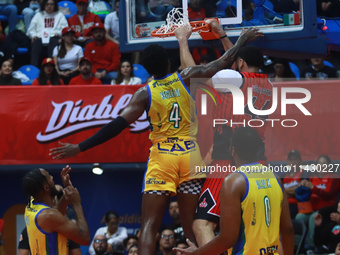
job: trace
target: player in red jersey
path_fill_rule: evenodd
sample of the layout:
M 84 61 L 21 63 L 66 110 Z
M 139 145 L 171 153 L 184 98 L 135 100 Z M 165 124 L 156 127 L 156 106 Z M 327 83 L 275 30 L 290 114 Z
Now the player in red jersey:
M 223 83 L 227 82 L 242 89 L 243 95 L 247 95 L 248 88 L 252 88 L 252 100 L 254 108 L 260 110 L 270 109 L 272 99 L 272 86 L 266 74 L 259 73 L 259 70 L 263 63 L 263 56 L 260 50 L 252 46 L 246 46 L 241 49 L 236 61 L 236 67 L 238 71 L 228 69 L 222 70 L 213 76 L 212 83 Z M 211 155 L 212 163 L 215 167 L 222 166 L 231 165 L 230 138 L 234 129 L 238 126 L 244 126 L 248 125 L 249 121 L 257 119 L 252 125 L 262 127 L 255 128 L 263 141 L 265 129 L 267 125 L 266 120 L 267 116 L 262 116 L 254 115 L 249 109 L 246 96 L 244 97 L 245 115 L 233 115 L 233 96 L 229 91 L 225 91 L 219 94 L 223 103 L 217 106 L 213 114 L 215 119 L 226 119 L 230 123 L 239 123 L 231 125 L 217 125 L 214 129 L 214 141 Z M 213 238 L 215 229 L 219 222 L 220 214 L 220 191 L 221 185 L 228 172 L 213 172 L 206 180 L 202 189 L 193 227 L 199 245 L 205 244 Z M 259 150 L 257 160 L 264 162 L 266 159 L 264 152 L 264 142 Z
M 237 71 L 230 69 L 221 70 L 212 77 L 212 82 L 215 88 L 217 84 L 231 84 L 241 89 L 244 95 L 248 94 L 247 89 L 252 87 L 252 104 L 255 109 L 260 110 L 270 109 L 272 100 L 272 93 L 273 87 L 269 80 L 267 75 L 259 72 L 263 62 L 263 56 L 261 52 L 258 48 L 251 46 L 246 46 L 240 50 L 235 63 L 235 67 Z M 223 103 L 219 105 L 218 104 L 213 114 L 214 119 L 224 119 L 228 120 L 228 125 L 217 125 L 214 129 L 214 142 L 211 151 L 211 165 L 216 166 L 226 166 L 231 165 L 230 139 L 234 129 L 238 126 L 247 126 L 250 120 L 254 120 L 252 126 L 262 126 L 255 128 L 263 141 L 265 129 L 267 125 L 266 120 L 269 116 L 259 116 L 252 113 L 249 109 L 247 102 L 247 96 L 244 97 L 245 115 L 233 115 L 233 96 L 229 90 L 225 88 L 220 90 L 216 88 Z M 222 182 L 228 173 L 222 172 L 215 172 L 208 176 L 202 189 L 194 221 L 193 228 L 197 242 L 200 246 L 210 241 L 215 236 L 214 232 L 219 222 L 220 214 L 220 197 L 219 195 Z M 181 64 L 184 68 L 194 63 L 186 43 L 180 41 Z M 232 45 L 231 42 L 226 38 L 225 33 L 216 22 L 210 20 L 210 25 L 215 33 L 219 34 L 226 51 Z M 265 148 L 263 143 L 259 150 L 257 159 L 263 164 L 266 159 L 264 152 Z M 229 125 L 230 122 L 239 124 L 236 125 Z

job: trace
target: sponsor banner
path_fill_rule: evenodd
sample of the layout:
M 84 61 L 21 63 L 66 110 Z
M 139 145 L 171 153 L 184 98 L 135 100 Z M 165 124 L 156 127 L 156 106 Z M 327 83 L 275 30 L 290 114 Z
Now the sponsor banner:
M 83 87 L 75 86 L 30 87 L 4 86 L 0 87 L 0 123 L 1 137 L 0 160 L 1 164 L 51 164 L 59 163 L 128 162 L 146 162 L 151 144 L 148 139 L 149 125 L 145 112 L 139 119 L 115 138 L 103 144 L 78 155 L 73 158 L 62 160 L 54 160 L 49 157 L 49 149 L 59 146 L 58 142 L 78 143 L 91 136 L 103 125 L 109 122 L 123 111 L 135 91 L 141 86 L 94 86 L 88 85 Z M 335 161 L 339 161 L 340 149 L 338 145 L 340 141 L 340 135 L 338 131 L 340 111 L 339 90 L 339 81 L 314 81 L 275 83 L 277 90 L 277 108 L 266 120 L 270 120 L 265 131 L 265 153 L 268 162 L 286 161 L 288 152 L 295 149 L 300 151 L 303 161 L 315 161 L 319 155 L 325 154 Z M 213 100 L 204 90 L 199 89 L 196 96 L 197 110 L 199 118 L 199 128 L 198 141 L 203 158 L 210 149 L 213 138 L 213 118 L 211 105 L 219 105 L 219 100 Z M 284 114 L 282 108 L 282 88 L 301 88 L 309 91 L 311 98 L 301 105 L 305 108 L 300 108 L 293 104 L 288 103 Z M 286 99 L 305 98 L 306 94 L 299 92 L 286 94 Z M 231 119 L 215 121 L 215 126 L 223 126 L 226 121 L 231 122 Z M 262 125 L 261 118 L 257 121 L 245 122 L 251 125 Z M 202 97 L 207 104 L 207 109 L 202 102 Z M 307 110 L 311 115 L 306 114 L 303 109 Z M 208 114 L 201 114 L 203 109 Z M 248 99 L 245 93 L 244 100 Z
M 149 130 L 146 112 L 134 123 L 115 138 L 95 148 L 82 153 L 75 157 L 63 160 L 53 160 L 49 155 L 49 149 L 58 146 L 60 142 L 77 144 L 94 134 L 99 128 L 117 117 L 127 105 L 133 94 L 140 86 L 97 86 L 88 85 L 83 86 L 13 87 L 0 87 L 0 126 L 2 134 L 0 138 L 1 143 L 0 154 L 0 164 L 29 164 L 62 163 L 127 162 L 146 162 L 148 155 L 148 149 L 151 145 L 148 139 Z

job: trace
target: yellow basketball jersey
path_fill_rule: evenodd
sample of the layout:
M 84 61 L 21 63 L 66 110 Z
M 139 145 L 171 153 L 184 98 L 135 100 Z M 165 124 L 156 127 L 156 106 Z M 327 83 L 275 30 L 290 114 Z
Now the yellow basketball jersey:
M 47 233 L 38 226 L 36 221 L 37 217 L 43 210 L 50 209 L 50 207 L 46 205 L 38 203 L 34 203 L 32 200 L 30 207 L 27 206 L 25 210 L 25 219 L 29 241 L 30 249 L 32 255 L 68 255 L 69 253 L 67 245 L 67 238 L 55 232 L 51 233 Z
M 280 221 L 283 197 L 283 193 L 281 185 L 273 173 L 269 172 L 263 171 L 263 165 L 256 163 L 255 164 L 243 165 L 237 169 L 245 178 L 247 182 L 247 191 L 241 201 L 242 216 L 239 237 L 234 247 L 230 249 L 229 254 L 259 255 L 278 254 L 279 242 Z
M 169 138 L 177 137 L 181 139 L 196 139 L 198 128 L 198 121 L 197 119 L 195 102 L 191 96 L 189 91 L 179 74 L 175 73 L 166 76 L 161 79 L 156 79 L 150 82 L 147 86 L 149 97 L 148 116 L 151 128 L 151 132 L 149 138 L 152 143 L 157 143 L 165 140 Z

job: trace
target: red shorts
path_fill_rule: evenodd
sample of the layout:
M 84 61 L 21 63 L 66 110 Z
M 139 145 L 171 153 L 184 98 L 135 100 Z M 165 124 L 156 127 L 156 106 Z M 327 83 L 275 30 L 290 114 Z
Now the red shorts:
M 233 171 L 227 171 L 223 172 L 218 172 L 210 173 L 206 179 L 202 188 L 201 193 L 195 215 L 195 219 L 201 219 L 216 223 L 217 224 L 219 223 L 220 215 L 220 192 L 221 186 L 225 177 L 229 175 Z M 216 167 L 217 166 L 226 166 L 225 170 L 231 169 L 231 160 L 214 160 L 211 165 Z M 259 163 L 266 165 L 266 161 L 259 161 Z
M 204 183 L 202 188 L 201 193 L 195 215 L 195 219 L 201 219 L 216 223 L 219 223 L 220 213 L 220 190 L 222 183 L 224 179 L 230 172 L 226 171 L 227 172 L 219 172 L 209 173 L 209 175 L 206 179 Z M 214 160 L 211 165 L 216 167 L 219 166 L 231 166 L 231 160 Z

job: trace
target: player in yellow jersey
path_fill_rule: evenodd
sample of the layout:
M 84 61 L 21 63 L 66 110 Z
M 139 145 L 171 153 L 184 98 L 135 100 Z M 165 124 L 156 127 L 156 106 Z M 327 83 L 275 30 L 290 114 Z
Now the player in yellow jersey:
M 81 152 L 100 144 L 118 135 L 121 131 L 139 118 L 146 109 L 150 122 L 151 133 L 149 137 L 153 144 L 151 148 L 143 186 L 142 211 L 142 225 L 138 248 L 140 255 L 155 255 L 156 235 L 171 195 L 177 194 L 182 225 L 185 235 L 194 240 L 192 225 L 194 214 L 201 188 L 201 182 L 190 177 L 190 165 L 202 165 L 201 155 L 196 141 L 197 127 L 197 118 L 193 100 L 189 92 L 190 78 L 198 78 L 212 76 L 218 71 L 231 65 L 234 61 L 239 50 L 247 40 L 253 39 L 259 36 L 258 30 L 251 28 L 242 32 L 236 44 L 219 59 L 204 66 L 196 66 L 185 69 L 180 73 L 170 73 L 170 66 L 166 50 L 158 45 L 151 45 L 142 52 L 142 63 L 150 75 L 154 75 L 154 80 L 147 85 L 139 89 L 133 96 L 131 100 L 120 116 L 100 129 L 95 135 L 78 144 L 62 143 L 62 147 L 51 149 L 51 154 L 55 160 L 73 156 Z
M 82 209 L 80 195 L 76 188 L 73 187 L 69 178 L 70 166 L 62 169 L 61 175 L 64 185 L 63 195 L 56 206 L 55 198 L 58 193 L 54 183 L 53 178 L 45 169 L 35 169 L 27 173 L 23 178 L 23 189 L 29 200 L 28 204 L 25 210 L 25 220 L 28 235 L 31 254 L 48 255 L 65 255 L 69 254 L 67 243 L 68 238 L 82 245 L 89 245 L 91 240 L 88 226 Z M 77 217 L 77 222 L 69 220 L 64 217 L 66 210 L 67 204 L 72 205 Z
M 221 201 L 220 233 L 208 243 L 198 248 L 193 243 L 188 240 L 190 247 L 186 249 L 174 249 L 185 254 L 209 255 L 220 254 L 228 250 L 229 254 L 259 255 L 278 254 L 281 237 L 283 251 L 285 255 L 292 255 L 294 251 L 294 233 L 291 221 L 287 197 L 280 180 L 271 172 L 262 165 L 256 162 L 257 150 L 261 143 L 261 139 L 255 129 L 248 127 L 240 127 L 236 128 L 231 138 L 231 151 L 237 170 L 224 179 L 220 193 Z

